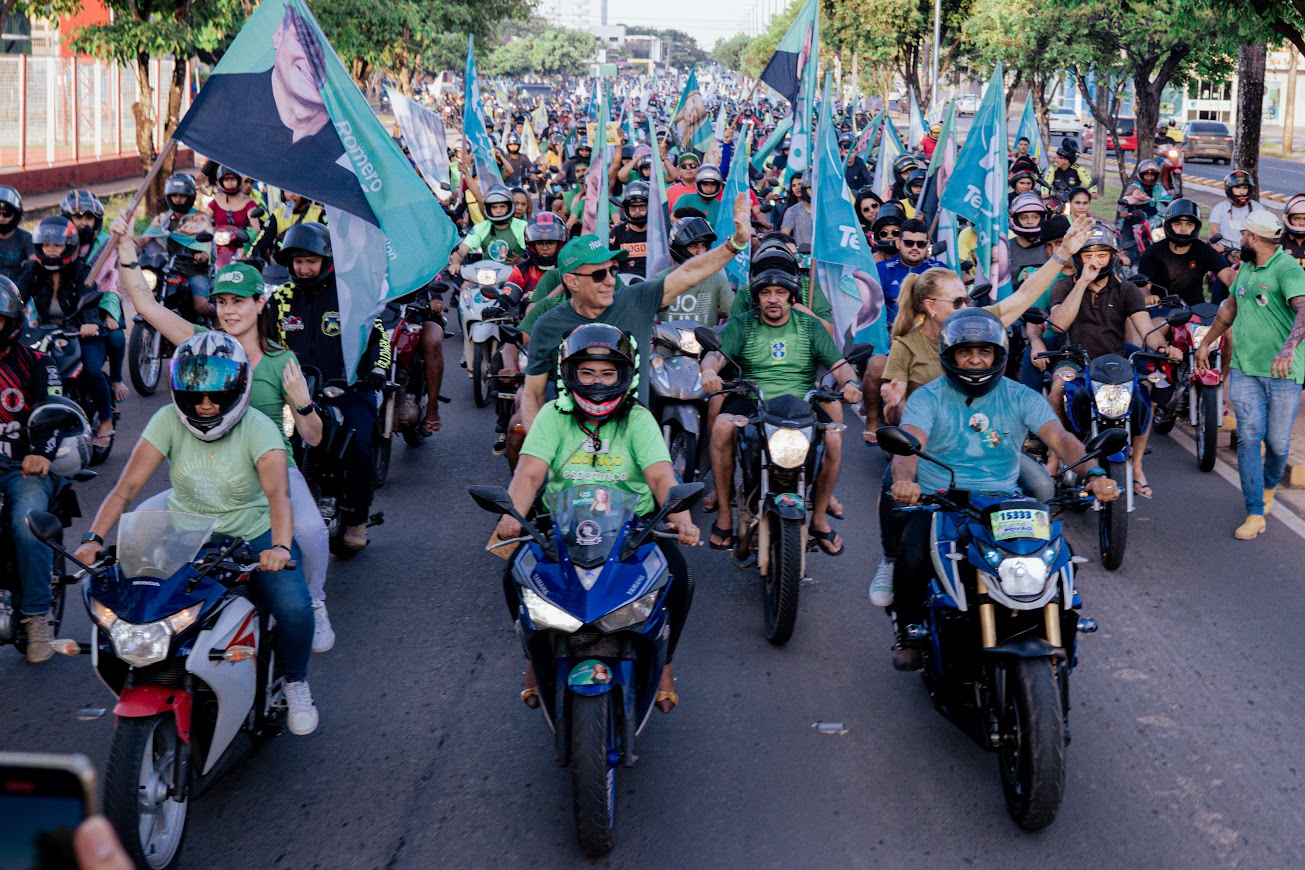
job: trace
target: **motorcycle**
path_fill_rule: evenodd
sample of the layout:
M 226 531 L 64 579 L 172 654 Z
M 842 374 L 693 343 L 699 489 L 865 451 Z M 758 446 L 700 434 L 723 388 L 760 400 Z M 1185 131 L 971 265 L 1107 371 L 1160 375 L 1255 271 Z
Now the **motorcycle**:
M 726 383 L 724 392 L 745 396 L 756 401 L 756 414 L 736 418 L 736 461 L 743 480 L 737 496 L 739 508 L 738 530 L 733 558 L 742 567 L 756 566 L 763 581 L 764 634 L 769 642 L 779 646 L 790 640 L 796 624 L 801 580 L 806 576 L 806 551 L 816 543 L 809 533 L 812 492 L 825 456 L 824 431 L 846 429 L 844 423 L 819 423 L 815 410 L 820 403 L 842 401 L 842 392 L 818 386 L 802 398 L 785 394 L 768 400 L 755 382 L 738 379 Z M 701 347 L 708 351 L 721 352 L 721 341 L 713 330 L 699 325 L 693 333 Z M 872 345 L 855 345 L 846 356 L 847 365 L 857 366 L 873 354 Z
M 415 302 L 389 304 L 382 313 L 382 321 L 391 331 L 392 365 L 389 380 L 395 384 L 395 389 L 386 393 L 386 403 L 382 406 L 381 417 L 390 420 L 391 431 L 401 435 L 409 447 L 421 447 L 427 435 L 423 427 L 428 400 L 426 388 L 426 370 L 420 347 L 422 328 L 427 321 L 435 321 L 442 329 L 446 324 L 444 314 L 436 315 L 426 306 Z M 438 400 L 447 403 L 449 399 L 441 395 Z
M 512 267 L 491 259 L 483 259 L 476 262 L 462 265 L 459 273 L 464 283 L 458 294 L 458 311 L 464 338 L 464 366 L 468 369 L 473 385 L 473 398 L 477 408 L 484 408 L 490 401 L 492 389 L 491 383 L 497 372 L 493 365 L 496 350 L 502 345 L 503 337 L 498 325 L 507 317 L 486 316 L 486 310 L 511 302 L 502 289 L 512 272 Z
M 923 642 L 923 680 L 935 709 L 987 751 L 996 753 L 1008 812 L 1024 830 L 1039 830 L 1053 823 L 1063 797 L 1066 747 L 1069 743 L 1069 675 L 1077 664 L 1078 634 L 1097 631 L 1096 621 L 1080 617 L 1081 599 L 1073 581 L 1077 564 L 1087 560 L 1073 554 L 1057 515 L 1062 509 L 1093 502 L 1092 496 L 1062 476 L 1055 495 L 1046 504 L 1023 496 L 993 497 L 956 489 L 953 468 L 921 450 L 918 439 L 896 426 L 878 429 L 878 442 L 890 455 L 919 457 L 952 472 L 952 484 L 946 491 L 924 495 L 920 506 L 895 508 L 904 512 L 932 512 L 931 549 L 934 576 L 929 583 L 925 624 L 904 627 L 908 638 Z M 1083 462 L 1124 449 L 1128 438 L 1121 429 L 1105 429 L 1088 441 Z
M 1161 160 L 1161 167 L 1160 184 L 1177 198 L 1183 197 L 1183 153 L 1181 147 L 1165 136 L 1162 142 L 1157 141 L 1156 154 Z
M 693 332 L 699 325 L 697 321 L 684 319 L 655 322 L 652 346 L 650 395 L 652 411 L 662 429 L 677 479 L 688 482 L 696 479 L 699 467 L 701 440 L 707 408 L 706 395 L 702 388 L 699 356 L 702 348 Z
M 139 251 L 138 262 L 144 279 L 160 303 L 192 323 L 199 323 L 200 319 L 195 313 L 187 278 L 176 269 L 176 255 L 169 255 L 165 246 L 157 237 L 152 239 Z M 175 348 L 139 314 L 135 314 L 130 332 L 127 356 L 128 374 L 137 393 L 142 396 L 153 396 L 158 387 L 164 360 L 171 356 Z M 214 239 L 213 234 L 202 232 L 195 236 L 197 241 L 208 242 Z
M 1194 428 L 1198 468 L 1204 473 L 1213 470 L 1217 457 L 1218 435 L 1224 415 L 1221 364 L 1226 338 L 1222 335 L 1211 349 L 1209 356 L 1209 368 L 1199 372 L 1195 367 L 1195 354 L 1218 315 L 1219 307 L 1209 301 L 1190 306 L 1192 317 L 1187 324 L 1173 330 L 1171 343 L 1182 350 L 1185 356 L 1178 369 L 1177 379 L 1179 402 L 1177 413 L 1187 412 L 1189 424 Z
M 165 870 L 178 866 L 192 801 L 252 752 L 256 741 L 281 733 L 287 711 L 274 644 L 275 622 L 250 600 L 246 584 L 259 561 L 243 539 L 214 536 L 215 518 L 175 511 L 136 511 L 121 517 L 117 545 L 106 549 L 97 564 L 84 566 L 58 543 L 64 523 L 51 513 L 32 512 L 27 521 L 35 536 L 63 558 L 86 571 L 81 594 L 94 628 L 88 651 L 98 678 L 116 695 L 115 724 L 104 781 L 104 811 L 136 866 Z M 75 655 L 84 650 L 72 640 L 55 642 L 60 652 Z
M 676 536 L 657 529 L 668 514 L 691 508 L 702 492 L 702 483 L 672 485 L 660 510 L 645 523 L 635 515 L 638 496 L 600 486 L 584 485 L 542 496 L 549 512 L 534 524 L 517 513 L 505 488 L 473 485 L 468 491 L 478 505 L 493 514 L 510 514 L 522 524 L 523 536 L 492 544 L 487 550 L 521 543 L 510 559 L 502 581 L 517 620 L 517 632 L 539 682 L 540 710 L 553 733 L 558 764 L 571 769 L 574 818 L 579 845 L 591 857 L 603 856 L 615 846 L 616 769 L 636 764 L 636 741 L 651 713 L 668 649 L 670 615 L 667 601 L 670 584 L 690 581 L 670 575 L 665 557 L 650 538 Z

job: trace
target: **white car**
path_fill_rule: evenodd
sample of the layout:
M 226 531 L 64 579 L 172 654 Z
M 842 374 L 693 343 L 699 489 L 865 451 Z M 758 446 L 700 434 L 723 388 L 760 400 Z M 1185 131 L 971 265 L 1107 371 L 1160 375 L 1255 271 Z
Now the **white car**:
M 959 115 L 972 115 L 977 114 L 981 104 L 981 99 L 979 95 L 973 94 L 962 94 L 956 98 L 956 108 Z
M 1068 108 L 1059 108 L 1049 111 L 1049 128 L 1052 135 L 1059 134 L 1081 136 L 1084 129 L 1084 121 L 1076 112 Z

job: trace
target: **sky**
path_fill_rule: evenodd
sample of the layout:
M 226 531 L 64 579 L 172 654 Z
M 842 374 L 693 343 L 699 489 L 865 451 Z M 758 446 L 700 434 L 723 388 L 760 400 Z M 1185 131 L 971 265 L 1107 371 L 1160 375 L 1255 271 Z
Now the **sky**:
M 785 0 L 716 0 L 708 5 L 699 0 L 658 0 L 654 4 L 643 0 L 608 0 L 608 24 L 642 25 L 683 30 L 695 37 L 702 49 L 709 52 L 718 39 L 726 39 L 742 30 L 743 17 L 751 10 L 766 3 L 768 9 L 783 8 Z

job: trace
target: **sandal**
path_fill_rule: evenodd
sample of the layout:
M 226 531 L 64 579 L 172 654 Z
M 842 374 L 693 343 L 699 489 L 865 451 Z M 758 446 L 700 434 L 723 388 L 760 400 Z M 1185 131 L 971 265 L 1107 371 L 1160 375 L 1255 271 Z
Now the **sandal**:
M 826 555 L 833 557 L 841 556 L 846 546 L 839 546 L 837 550 L 831 550 L 824 546 L 827 543 L 832 545 L 839 536 L 836 531 L 831 530 L 824 532 L 811 528 L 809 534 L 813 545 Z
M 1143 498 L 1150 500 L 1152 497 L 1152 489 L 1148 484 L 1134 480 L 1133 488 L 1134 494 Z
M 524 689 L 520 693 L 520 699 L 529 709 L 539 709 L 540 703 L 538 688 L 534 686 Z
M 877 431 L 868 429 L 863 432 L 863 441 L 868 446 L 878 446 L 877 437 Z
M 701 503 L 701 507 L 705 513 L 715 513 L 718 508 L 718 497 L 714 490 L 704 497 Z
M 115 403 L 120 404 L 126 402 L 129 396 L 129 391 L 125 383 L 121 381 L 116 381 L 111 384 L 112 393 Z
M 716 550 L 731 550 L 734 546 L 734 540 L 735 534 L 733 528 L 725 529 L 718 527 L 713 523 L 708 543 L 710 548 Z M 716 543 L 718 539 L 724 543 Z
M 826 509 L 826 515 L 832 518 L 840 520 L 844 519 L 844 508 L 843 504 L 832 496 L 831 497 Z M 837 506 L 837 511 L 834 510 Z
M 674 691 L 657 690 L 654 703 L 663 714 L 668 714 L 673 711 L 678 704 L 678 694 Z M 668 702 L 669 706 L 662 706 Z
M 440 431 L 442 426 L 442 422 L 439 418 L 433 419 L 435 420 L 428 419 L 423 422 L 422 427 L 423 433 L 429 435 Z

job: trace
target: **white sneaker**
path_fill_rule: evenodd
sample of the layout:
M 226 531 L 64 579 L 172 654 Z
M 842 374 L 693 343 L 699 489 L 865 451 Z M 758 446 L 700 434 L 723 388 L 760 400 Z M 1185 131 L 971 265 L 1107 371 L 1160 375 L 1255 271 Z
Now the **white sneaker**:
M 869 587 L 869 598 L 872 605 L 876 607 L 887 607 L 893 604 L 894 598 L 893 578 L 894 566 L 893 562 L 884 559 L 879 565 L 873 577 Z
M 292 734 L 303 736 L 313 733 L 319 725 L 319 714 L 314 704 L 307 680 L 295 682 L 284 681 L 283 688 L 288 708 L 288 727 Z
M 312 646 L 312 653 L 323 653 L 332 649 L 335 642 L 336 635 L 331 625 L 324 600 L 313 600 L 312 604 L 314 619 L 314 632 Z

